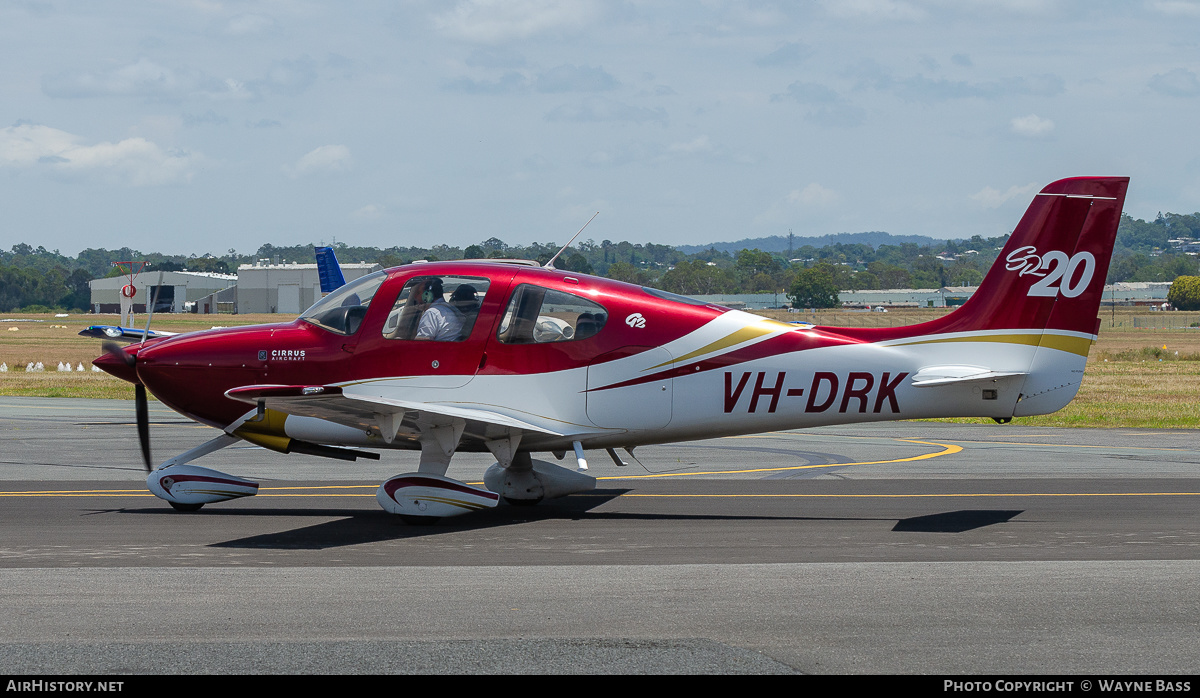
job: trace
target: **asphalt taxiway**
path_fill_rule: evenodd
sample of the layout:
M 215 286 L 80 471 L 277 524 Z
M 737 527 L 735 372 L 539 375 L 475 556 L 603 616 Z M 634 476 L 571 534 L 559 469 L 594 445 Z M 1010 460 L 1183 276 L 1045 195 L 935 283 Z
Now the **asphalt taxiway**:
M 587 453 L 598 490 L 527 508 L 503 507 L 425 527 L 408 527 L 381 511 L 373 497 L 379 481 L 414 468 L 414 453 L 384 454 L 383 460 L 349 463 L 233 446 L 199 463 L 261 481 L 261 495 L 181 515 L 145 492 L 129 402 L 0 398 L 0 665 L 25 673 L 128 672 L 667 672 L 1194 673 L 1200 666 L 1194 648 L 1200 640 L 1200 432 L 1188 430 L 1077 430 L 907 422 L 775 433 L 638 449 L 631 464 L 619 468 L 602 452 Z M 159 460 L 209 439 L 216 431 L 190 423 L 154 403 L 151 414 L 153 443 Z M 461 453 L 450 474 L 477 482 L 491 457 Z

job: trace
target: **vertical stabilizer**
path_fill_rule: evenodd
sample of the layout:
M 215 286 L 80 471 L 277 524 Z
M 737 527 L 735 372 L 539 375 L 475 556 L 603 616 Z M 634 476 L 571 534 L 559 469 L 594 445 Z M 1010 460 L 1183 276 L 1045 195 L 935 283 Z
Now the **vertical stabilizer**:
M 345 284 L 345 280 L 332 247 L 316 247 L 315 252 L 321 291 L 323 295 L 329 293 Z
M 1034 199 L 977 291 L 960 309 L 938 321 L 921 326 L 923 331 L 952 332 L 987 330 L 1053 330 L 1094 335 L 1105 282 L 1128 183 L 1126 177 L 1083 177 L 1060 180 L 1045 187 Z
M 1084 177 L 1055 181 L 1038 193 L 976 292 L 960 309 L 940 319 L 907 329 L 913 334 L 938 335 L 942 341 L 961 342 L 966 354 L 955 360 L 967 363 L 978 362 L 987 356 L 986 363 L 1005 366 L 1009 370 L 1018 370 L 1028 361 L 1012 415 L 1019 416 L 1046 414 L 1062 409 L 1076 395 L 1082 380 L 1086 359 L 1099 327 L 1098 313 L 1128 184 L 1125 177 Z

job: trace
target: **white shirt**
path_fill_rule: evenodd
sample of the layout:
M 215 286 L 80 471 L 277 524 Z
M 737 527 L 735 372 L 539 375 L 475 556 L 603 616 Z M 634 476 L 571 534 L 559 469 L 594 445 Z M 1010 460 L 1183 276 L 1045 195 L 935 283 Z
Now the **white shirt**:
M 419 320 L 416 339 L 430 339 L 436 341 L 457 341 L 462 330 L 464 321 L 462 314 L 442 298 L 438 298 L 424 312 Z

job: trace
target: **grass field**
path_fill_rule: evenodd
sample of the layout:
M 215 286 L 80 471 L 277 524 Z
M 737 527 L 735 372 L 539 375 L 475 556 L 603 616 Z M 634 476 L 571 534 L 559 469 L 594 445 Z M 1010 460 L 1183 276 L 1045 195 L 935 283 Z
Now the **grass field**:
M 1015 419 L 1014 423 L 1045 426 L 1160 428 L 1200 428 L 1200 329 L 1188 325 L 1200 322 L 1200 313 L 1149 313 L 1142 309 L 1118 308 L 1115 314 L 1104 308 L 1099 340 L 1092 348 L 1080 393 L 1070 405 L 1053 415 Z M 91 324 L 117 324 L 116 316 L 82 315 L 59 318 L 48 315 L 14 315 L 0 317 L 0 363 L 7 364 L 8 372 L 0 372 L 0 395 L 16 396 L 112 398 L 133 399 L 133 386 L 103 373 L 92 373 L 90 361 L 102 353 L 99 340 L 78 337 L 78 332 Z M 784 320 L 809 320 L 824 326 L 893 326 L 914 324 L 942 316 L 945 309 L 911 309 L 880 313 L 821 311 L 814 315 L 771 311 L 765 314 Z M 288 321 L 291 315 L 166 315 L 155 316 L 154 329 L 181 332 L 207 329 L 215 325 L 232 326 Z M 61 361 L 86 370 L 68 373 L 55 371 Z M 42 361 L 44 372 L 25 372 L 26 365 Z M 992 423 L 988 420 L 965 419 L 948 421 Z

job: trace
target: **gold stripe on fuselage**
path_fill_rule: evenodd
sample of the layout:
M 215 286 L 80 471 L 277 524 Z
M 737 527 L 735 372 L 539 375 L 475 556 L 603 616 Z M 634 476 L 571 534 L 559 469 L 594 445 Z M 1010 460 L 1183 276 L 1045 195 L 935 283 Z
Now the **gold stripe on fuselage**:
M 688 353 L 643 370 L 648 371 L 655 370 L 673 363 L 680 363 L 702 355 L 717 352 L 730 347 L 759 338 L 765 335 L 785 330 L 798 329 L 790 324 L 768 319 L 763 320 L 739 329 L 724 337 Z
M 1084 357 L 1088 355 L 1090 347 L 1095 338 L 1088 336 L 1083 337 L 1046 332 L 1044 333 L 995 334 L 980 334 L 964 336 L 949 337 L 918 338 L 889 343 L 889 346 L 907 346 L 921 344 L 967 342 L 1006 343 L 1045 347 L 1079 355 Z

